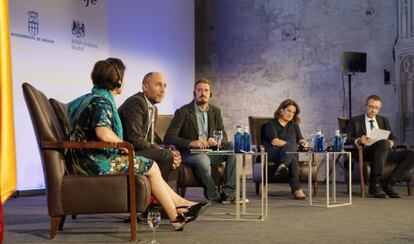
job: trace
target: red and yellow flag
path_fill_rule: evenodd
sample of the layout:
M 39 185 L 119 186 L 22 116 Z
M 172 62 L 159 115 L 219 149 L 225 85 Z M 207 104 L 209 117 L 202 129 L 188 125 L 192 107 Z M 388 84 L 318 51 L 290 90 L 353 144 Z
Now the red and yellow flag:
M 8 0 L 0 0 L 0 83 L 0 145 L 0 181 L 1 201 L 2 205 L 13 193 L 16 187 L 16 168 L 15 147 L 14 134 L 13 111 L 12 79 L 11 74 L 11 56 L 10 41 L 9 18 Z

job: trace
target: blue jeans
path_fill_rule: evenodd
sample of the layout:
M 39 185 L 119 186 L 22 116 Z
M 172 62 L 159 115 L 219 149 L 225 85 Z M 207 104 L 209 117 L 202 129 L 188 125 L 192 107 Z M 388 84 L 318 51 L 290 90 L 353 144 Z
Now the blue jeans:
M 217 189 L 211 176 L 211 165 L 219 164 L 226 160 L 224 175 L 224 180 L 223 193 L 225 197 L 233 195 L 235 191 L 236 177 L 236 161 L 235 156 L 215 156 L 208 156 L 205 154 L 196 154 L 184 153 L 182 160 L 190 165 L 194 171 L 196 177 L 204 188 L 204 196 L 208 199 L 212 201 L 218 201 L 221 197 Z M 226 150 L 233 150 L 233 143 L 226 143 L 222 145 L 221 149 Z

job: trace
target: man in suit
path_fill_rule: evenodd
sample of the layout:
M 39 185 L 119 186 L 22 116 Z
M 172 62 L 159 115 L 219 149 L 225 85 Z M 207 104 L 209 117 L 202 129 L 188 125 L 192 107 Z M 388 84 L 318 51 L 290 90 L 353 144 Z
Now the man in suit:
M 124 139 L 132 143 L 133 144 L 136 155 L 143 156 L 152 159 L 158 163 L 163 177 L 167 182 L 170 171 L 179 167 L 181 160 L 181 156 L 179 152 L 165 149 L 161 149 L 158 145 L 163 143 L 161 139 L 155 134 L 155 125 L 158 111 L 156 105 L 164 99 L 166 91 L 166 79 L 160 72 L 150 72 L 144 76 L 142 83 L 142 91 L 128 98 L 118 109 L 124 131 Z
M 371 95 L 366 100 L 365 109 L 366 113 L 352 118 L 348 125 L 348 142 L 364 146 L 363 152 L 365 159 L 372 161 L 370 178 L 369 179 L 369 192 L 373 197 L 380 198 L 385 198 L 387 194 L 390 198 L 398 198 L 402 197 L 391 187 L 397 182 L 401 180 L 404 174 L 412 168 L 414 164 L 414 152 L 408 151 L 391 151 L 390 149 L 396 145 L 396 138 L 391 132 L 388 139 L 380 140 L 369 146 L 365 145 L 371 141 L 369 137 L 372 130 L 375 128 L 391 131 L 388 119 L 385 117 L 378 115 L 382 105 L 382 101 L 380 97 L 376 95 Z M 382 175 L 384 166 L 387 160 L 389 161 L 397 163 L 397 165 L 391 174 L 389 178 L 382 182 L 380 187 L 379 177 Z M 381 192 L 381 188 L 386 194 Z
M 219 108 L 210 104 L 209 103 L 212 93 L 212 86 L 210 81 L 206 79 L 199 79 L 194 86 L 194 100 L 180 108 L 176 111 L 173 119 L 165 135 L 165 141 L 178 147 L 182 154 L 183 161 L 187 162 L 193 169 L 196 176 L 204 188 L 204 194 L 206 198 L 212 201 L 219 201 L 223 203 L 227 203 L 234 202 L 235 182 L 235 156 L 208 156 L 204 154 L 191 154 L 190 149 L 207 149 L 218 145 L 213 136 L 213 131 L 218 130 L 223 131 L 223 145 L 219 147 L 224 150 L 233 148 L 232 144 L 228 142 L 227 136 L 224 130 L 223 122 Z M 223 191 L 220 195 L 211 176 L 211 164 L 218 164 L 226 160 L 225 179 Z

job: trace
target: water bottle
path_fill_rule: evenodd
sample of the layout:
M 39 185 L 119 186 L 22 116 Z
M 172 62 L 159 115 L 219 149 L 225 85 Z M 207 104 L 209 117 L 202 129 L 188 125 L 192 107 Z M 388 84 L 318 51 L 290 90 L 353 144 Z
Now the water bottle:
M 320 134 L 320 130 L 317 130 L 314 135 L 312 140 L 313 142 L 313 146 L 314 152 L 318 152 L 318 145 Z
M 234 150 L 236 153 L 240 153 L 242 151 L 243 147 L 243 137 L 242 130 L 241 126 L 237 126 L 236 129 L 236 133 L 234 135 Z
M 335 130 L 335 135 L 333 144 L 333 148 L 335 152 L 340 152 L 342 148 L 341 138 L 340 131 L 341 130 Z
M 318 148 L 319 152 L 323 152 L 324 150 L 324 135 L 322 131 L 321 130 L 321 135 L 319 139 Z
M 246 152 L 250 152 L 251 150 L 251 144 L 250 140 L 249 127 L 247 126 L 245 126 L 245 128 L 243 136 L 244 146 L 243 150 Z
M 323 142 L 323 134 L 321 130 L 319 129 L 318 129 L 315 134 L 315 139 L 314 150 L 317 152 L 323 152 L 324 147 Z

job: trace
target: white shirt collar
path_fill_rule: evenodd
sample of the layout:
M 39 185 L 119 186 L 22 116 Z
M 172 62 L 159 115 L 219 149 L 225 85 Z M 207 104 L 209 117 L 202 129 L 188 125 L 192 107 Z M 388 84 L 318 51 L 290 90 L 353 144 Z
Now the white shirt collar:
M 150 102 L 148 98 L 144 95 L 144 97 L 148 107 L 149 110 L 150 108 L 150 107 L 155 110 L 155 106 Z
M 379 128 L 378 124 L 376 120 L 376 117 L 372 118 L 368 117 L 366 113 L 365 115 L 365 125 L 367 134 L 368 136 L 371 132 L 371 125 L 370 120 L 374 120 L 373 125 L 374 123 L 374 128 Z

